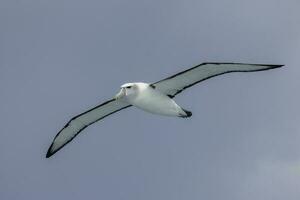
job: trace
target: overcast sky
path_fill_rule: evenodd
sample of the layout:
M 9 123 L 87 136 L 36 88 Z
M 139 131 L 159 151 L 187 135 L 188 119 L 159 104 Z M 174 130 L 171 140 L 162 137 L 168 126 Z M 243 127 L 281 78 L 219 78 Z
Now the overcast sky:
M 226 0 L 222 1 L 212 0 L 100 0 L 0 0 L 0 199 L 5 200 L 30 199 L 35 200 L 71 199 L 140 200 L 267 200 L 300 200 L 300 111 L 299 107 L 300 67 L 299 55 L 300 49 L 300 0 Z M 236 62 L 285 64 L 284 68 L 261 72 L 228 74 L 211 79 L 181 93 L 175 100 L 183 107 L 193 112 L 192 118 L 187 119 L 156 116 L 133 108 L 125 110 L 87 128 L 75 140 L 49 159 L 45 159 L 46 152 L 54 137 L 70 118 L 110 98 L 117 93 L 121 84 L 135 81 L 154 82 L 200 63 L 209 62 Z

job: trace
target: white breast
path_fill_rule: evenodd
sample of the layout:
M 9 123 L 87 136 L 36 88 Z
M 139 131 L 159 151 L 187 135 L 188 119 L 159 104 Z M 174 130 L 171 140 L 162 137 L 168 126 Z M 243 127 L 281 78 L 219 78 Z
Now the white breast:
M 138 85 L 138 90 L 137 95 L 133 96 L 135 97 L 130 97 L 126 99 L 130 104 L 143 110 L 151 113 L 169 116 L 174 116 L 185 115 L 184 111 L 181 108 L 181 107 L 176 104 L 174 100 L 157 90 L 149 86 L 149 84 L 143 83 L 137 83 Z

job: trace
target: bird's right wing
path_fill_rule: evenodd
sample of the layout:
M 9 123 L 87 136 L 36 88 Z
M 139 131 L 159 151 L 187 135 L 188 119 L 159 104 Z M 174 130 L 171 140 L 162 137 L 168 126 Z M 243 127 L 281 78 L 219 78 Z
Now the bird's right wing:
M 213 77 L 224 74 L 234 72 L 250 72 L 268 70 L 284 66 L 280 65 L 256 64 L 233 63 L 203 63 L 187 70 L 181 72 L 174 75 L 152 84 L 151 85 L 160 91 L 172 98 L 184 90 L 196 84 Z
M 54 154 L 72 140 L 84 129 L 88 126 L 114 113 L 131 106 L 131 105 L 128 104 L 119 100 L 113 99 L 112 99 L 85 112 L 79 115 L 72 118 L 65 126 L 55 137 L 51 145 L 48 150 L 46 157 L 48 158 Z

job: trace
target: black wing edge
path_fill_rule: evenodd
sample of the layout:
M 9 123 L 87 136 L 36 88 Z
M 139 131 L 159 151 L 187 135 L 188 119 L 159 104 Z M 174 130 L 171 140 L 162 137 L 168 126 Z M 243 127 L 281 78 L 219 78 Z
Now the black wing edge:
M 57 152 L 70 142 L 83 130 L 90 125 L 108 116 L 126 108 L 130 107 L 132 105 L 129 105 L 113 112 L 106 115 L 91 123 L 85 126 L 77 132 L 78 133 L 73 136 L 75 137 L 73 137 L 62 146 L 54 151 L 51 150 L 54 142 L 56 138 L 61 132 L 64 129 L 68 127 L 72 120 L 76 119 L 76 118 L 81 116 L 91 111 L 107 104 L 111 102 L 115 101 L 115 99 L 112 99 L 108 101 L 101 104 L 86 111 L 74 117 L 70 120 L 69 121 L 56 135 L 53 140 L 46 154 L 46 158 L 48 158 L 55 154 Z
M 283 67 L 285 65 L 267 64 L 255 64 L 243 63 L 225 62 L 205 62 L 198 65 L 188 69 L 180 72 L 167 78 L 161 80 L 151 84 L 151 86 L 154 86 L 155 88 L 155 84 L 171 79 L 177 76 L 187 72 L 196 68 L 202 66 L 209 64 L 218 65 L 225 64 L 244 65 L 262 66 L 266 66 L 270 67 L 265 69 L 251 70 L 233 70 L 227 71 L 222 73 L 207 77 L 207 78 L 200 80 L 192 84 L 185 86 L 182 90 L 178 90 L 175 95 L 167 95 L 171 98 L 174 98 L 176 95 L 180 93 L 184 90 L 196 84 L 211 78 L 221 75 L 234 72 L 251 72 L 264 71 L 277 68 Z

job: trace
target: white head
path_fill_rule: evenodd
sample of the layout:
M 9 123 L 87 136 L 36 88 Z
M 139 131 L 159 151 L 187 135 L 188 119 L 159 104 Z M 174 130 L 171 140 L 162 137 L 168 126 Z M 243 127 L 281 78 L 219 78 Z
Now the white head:
M 120 99 L 126 97 L 132 97 L 136 95 L 137 95 L 138 92 L 142 89 L 149 86 L 149 84 L 145 83 L 126 83 L 121 86 L 121 90 L 120 91 L 115 97 L 116 99 Z

